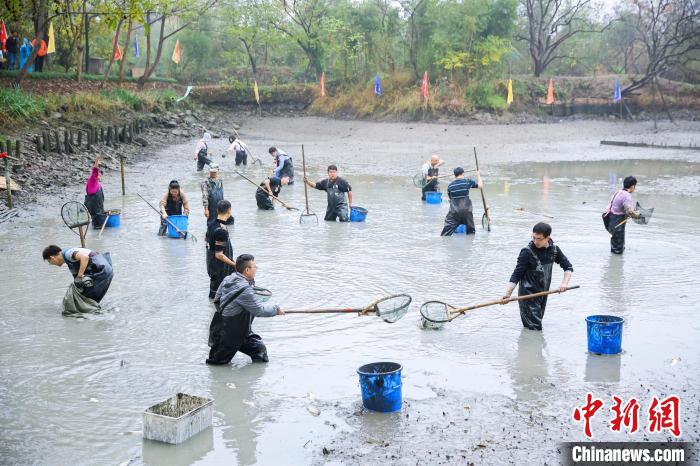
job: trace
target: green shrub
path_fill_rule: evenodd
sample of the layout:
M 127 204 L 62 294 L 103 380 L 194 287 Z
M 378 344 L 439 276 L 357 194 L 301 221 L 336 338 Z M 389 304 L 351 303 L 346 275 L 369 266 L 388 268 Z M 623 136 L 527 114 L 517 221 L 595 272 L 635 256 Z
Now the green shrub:
M 507 107 L 505 97 L 498 92 L 494 83 L 482 81 L 468 88 L 466 97 L 470 101 L 474 108 L 495 111 L 503 110 Z
M 0 90 L 0 109 L 3 109 L 0 113 L 0 118 L 7 118 L 10 120 L 21 120 L 30 118 L 41 114 L 45 108 L 43 101 L 34 97 L 32 94 L 24 92 L 18 89 L 4 88 Z

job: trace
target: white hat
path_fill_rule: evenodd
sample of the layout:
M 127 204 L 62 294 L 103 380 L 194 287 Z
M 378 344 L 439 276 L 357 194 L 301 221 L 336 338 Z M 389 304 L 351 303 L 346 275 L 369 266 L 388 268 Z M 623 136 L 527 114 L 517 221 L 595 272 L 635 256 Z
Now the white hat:
M 219 169 L 218 164 L 214 163 L 211 163 L 209 167 L 210 167 L 209 170 L 210 174 L 212 172 L 219 172 Z

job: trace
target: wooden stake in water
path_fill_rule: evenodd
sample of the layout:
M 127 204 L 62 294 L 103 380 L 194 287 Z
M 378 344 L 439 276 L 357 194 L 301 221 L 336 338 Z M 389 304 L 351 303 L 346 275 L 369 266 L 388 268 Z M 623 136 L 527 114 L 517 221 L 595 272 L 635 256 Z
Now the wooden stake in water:
M 11 184 L 11 169 L 10 158 L 6 157 L 4 162 L 5 164 L 5 176 L 7 199 L 7 205 L 9 209 L 13 209 L 13 204 Z M 8 155 L 11 155 L 11 143 L 12 142 L 8 141 Z M 0 143 L 0 152 L 4 152 L 4 143 Z
M 120 154 L 120 163 L 121 179 L 122 195 L 125 195 L 125 179 L 124 156 Z

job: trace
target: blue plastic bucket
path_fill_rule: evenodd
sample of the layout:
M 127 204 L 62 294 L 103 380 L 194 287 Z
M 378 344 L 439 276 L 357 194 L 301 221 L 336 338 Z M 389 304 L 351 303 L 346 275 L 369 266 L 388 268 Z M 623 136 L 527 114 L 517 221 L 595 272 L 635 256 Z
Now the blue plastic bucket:
M 392 362 L 377 362 L 361 366 L 357 371 L 359 376 L 362 398 L 364 407 L 372 411 L 385 412 L 394 412 L 400 410 L 402 405 L 402 395 L 401 390 L 402 384 L 401 377 L 402 365 Z
M 588 352 L 592 353 L 601 354 L 617 354 L 621 352 L 621 347 L 624 319 L 620 317 L 604 315 L 593 315 L 586 318 L 587 326 Z
M 365 208 L 354 206 L 350 207 L 350 222 L 361 222 L 365 221 L 368 212 Z
M 185 233 L 188 228 L 188 216 L 182 215 L 172 215 L 168 217 L 168 221 L 178 228 L 181 232 Z M 174 238 L 181 238 L 181 235 L 177 232 L 173 226 L 166 222 L 167 228 L 167 233 L 169 237 Z
M 120 225 L 120 210 L 113 210 L 109 211 L 104 211 L 105 215 L 109 215 L 109 218 L 107 219 L 106 228 L 119 227 Z
M 427 192 L 426 195 L 426 203 L 431 204 L 440 204 L 442 201 L 442 193 L 438 191 L 439 192 Z
M 459 224 L 454 233 L 457 234 L 466 234 L 466 225 L 462 224 Z

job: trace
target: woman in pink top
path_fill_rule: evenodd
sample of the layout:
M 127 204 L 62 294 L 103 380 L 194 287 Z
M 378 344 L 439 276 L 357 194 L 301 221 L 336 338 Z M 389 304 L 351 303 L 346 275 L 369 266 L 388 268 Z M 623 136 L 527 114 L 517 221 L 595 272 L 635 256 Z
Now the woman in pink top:
M 99 167 L 100 156 L 97 155 L 89 177 L 86 184 L 86 189 L 85 204 L 92 218 L 93 228 L 100 229 L 105 221 L 106 217 L 104 213 L 104 194 L 100 183 L 101 173 Z
M 605 215 L 605 224 L 608 231 L 611 235 L 611 252 L 615 254 L 622 254 L 625 248 L 625 223 L 622 223 L 627 217 L 638 218 L 641 214 L 635 210 L 636 204 L 631 195 L 636 189 L 637 179 L 633 176 L 627 176 L 623 182 L 623 189 L 616 192 L 612 197 Z

